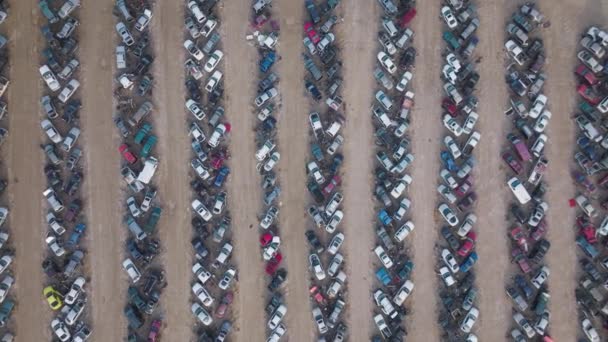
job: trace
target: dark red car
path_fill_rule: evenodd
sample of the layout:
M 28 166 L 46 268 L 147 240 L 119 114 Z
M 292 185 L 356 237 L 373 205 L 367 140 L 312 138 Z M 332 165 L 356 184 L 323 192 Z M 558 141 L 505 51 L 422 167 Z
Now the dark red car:
M 502 155 L 503 160 L 507 163 L 512 170 L 518 175 L 523 171 L 523 167 L 521 164 L 510 151 L 505 151 Z
M 510 237 L 514 240 L 518 247 L 522 249 L 523 251 L 528 252 L 528 241 L 526 236 L 521 226 L 515 226 L 510 232 Z
M 598 240 L 596 236 L 596 229 L 586 216 L 580 216 L 578 217 L 577 218 L 577 224 L 580 229 L 580 234 L 591 244 L 598 242 Z
M 452 100 L 448 98 L 444 98 L 442 102 L 442 108 L 447 111 L 447 113 L 451 115 L 453 117 L 457 117 L 459 113 L 458 109 L 456 105 Z
M 473 179 L 471 175 L 468 175 L 465 179 L 455 190 L 455 194 L 460 197 L 464 196 L 471 189 L 473 185 Z
M 595 76 L 585 65 L 581 64 L 579 64 L 579 65 L 575 70 L 575 74 L 582 78 L 583 79 L 590 85 L 596 85 L 599 81 Z
M 137 162 L 137 158 L 133 153 L 129 151 L 129 148 L 127 144 L 121 144 L 119 147 L 119 151 L 122 155 L 125 160 L 130 164 L 133 164 Z
M 547 229 L 547 224 L 545 220 L 544 219 L 540 221 L 540 222 L 534 231 L 532 232 L 531 237 L 534 241 L 538 242 L 546 233 Z
M 473 249 L 475 245 L 476 237 L 476 236 L 475 232 L 471 231 L 466 235 L 466 237 L 464 241 L 461 245 L 457 252 L 458 255 L 462 257 L 466 257 Z
M 155 342 L 160 339 L 159 338 L 160 334 L 160 330 L 162 326 L 162 321 L 158 319 L 157 319 L 152 322 L 152 323 L 150 327 L 150 332 L 149 332 L 147 341 L 150 342 Z
M 590 85 L 584 84 L 580 84 L 577 88 L 577 92 L 586 100 L 592 105 L 595 106 L 600 103 L 602 99 L 601 95 L 594 91 L 592 87 Z
M 312 42 L 316 45 L 321 39 L 319 35 L 314 28 L 313 24 L 310 22 L 306 22 L 304 25 L 304 29 L 307 34 L 307 35 Z
M 272 234 L 267 232 L 268 233 L 264 233 L 260 238 L 260 243 L 262 247 L 264 247 L 268 245 L 272 240 L 273 236 Z
M 228 291 L 222 298 L 220 304 L 216 309 L 215 312 L 215 316 L 219 319 L 223 318 L 227 312 L 231 303 L 233 302 L 234 296 L 232 291 Z
M 321 290 L 317 285 L 313 286 L 309 289 L 309 292 L 312 298 L 319 304 L 323 306 L 326 306 L 327 304 L 326 300 L 321 292 Z
M 265 268 L 265 272 L 269 275 L 273 275 L 276 271 L 281 263 L 282 259 L 282 255 L 279 251 L 279 253 L 275 254 L 273 258 L 268 261 Z
M 399 21 L 399 24 L 402 29 L 405 29 L 408 24 L 413 20 L 417 13 L 416 9 L 415 8 L 411 8 L 406 12 L 404 14 Z
M 334 175 L 328 184 L 324 187 L 323 192 L 327 195 L 331 194 L 335 189 L 336 187 L 340 185 L 341 181 L 341 177 L 338 175 Z
M 512 255 L 513 261 L 517 263 L 522 271 L 522 272 L 526 274 L 530 272 L 531 270 L 527 257 L 521 249 L 516 247 L 512 251 Z

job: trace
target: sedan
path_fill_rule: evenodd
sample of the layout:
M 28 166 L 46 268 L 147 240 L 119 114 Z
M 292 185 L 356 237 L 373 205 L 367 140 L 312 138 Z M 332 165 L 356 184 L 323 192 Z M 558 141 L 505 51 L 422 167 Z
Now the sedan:
M 192 201 L 191 205 L 192 207 L 195 211 L 203 220 L 208 221 L 212 218 L 211 210 L 210 212 L 203 203 L 197 199 L 196 199 Z
M 447 204 L 443 203 L 439 205 L 438 210 L 446 222 L 452 227 L 456 226 L 459 222 L 459 221 L 453 210 L 452 210 Z
M 215 50 L 211 55 L 205 64 L 204 69 L 207 72 L 212 72 L 217 66 L 223 57 L 223 52 L 219 50 Z
M 268 101 L 272 99 L 278 95 L 278 91 L 274 86 L 263 93 L 259 95 L 255 98 L 255 103 L 257 107 L 259 107 L 263 105 Z
M 184 46 L 191 56 L 195 58 L 197 61 L 201 61 L 204 57 L 204 53 L 199 49 L 193 41 L 188 39 L 184 42 Z
M 126 26 L 123 22 L 118 22 L 120 23 L 116 24 L 116 29 L 118 33 L 125 45 L 130 46 L 134 44 L 135 42 L 132 35 L 131 34 L 128 30 Z
M 203 325 L 208 326 L 212 323 L 213 320 L 211 315 L 199 304 L 197 303 L 193 303 L 191 307 L 191 311 L 194 315 Z
M 382 246 L 375 246 L 377 247 L 373 250 L 382 263 L 387 269 L 389 269 L 393 266 L 393 262 Z
M 454 274 L 458 272 L 459 268 L 459 267 L 458 263 L 453 255 L 449 250 L 444 248 L 441 253 L 441 256 L 445 264 L 450 270 Z
M 119 147 L 119 151 L 123 157 L 129 164 L 133 164 L 137 162 L 137 158 L 129 149 L 128 145 L 123 143 Z
M 276 308 L 274 312 L 272 314 L 267 324 L 269 329 L 273 330 L 277 328 L 283 319 L 285 315 L 287 312 L 287 307 L 283 304 L 280 305 L 280 306 Z
M 72 305 L 84 290 L 84 286 L 86 282 L 85 278 L 83 277 L 79 277 L 71 284 L 69 292 L 65 295 L 64 299 L 66 304 Z
M 390 74 L 394 74 L 397 70 L 397 67 L 392 60 L 389 55 L 382 51 L 381 51 L 377 54 L 377 58 L 380 63 Z
M 328 222 L 325 228 L 327 232 L 331 234 L 335 231 L 342 220 L 344 216 L 343 212 L 341 210 L 337 210 L 331 217 Z M 336 253 L 331 253 L 334 254 Z
M 61 86 L 59 82 L 54 74 L 47 65 L 42 65 L 39 69 L 40 74 L 47 85 L 52 92 L 59 90 Z
M 539 133 L 543 133 L 547 126 L 552 116 L 551 112 L 547 110 L 544 110 L 543 114 L 539 117 L 535 123 L 533 128 L 535 132 Z
M 313 253 L 309 257 L 309 265 L 311 269 L 312 269 L 314 273 L 316 278 L 319 280 L 323 280 L 326 276 L 325 272 L 322 267 L 320 259 L 318 255 Z
M 407 87 L 407 86 L 413 77 L 413 75 L 410 71 L 406 71 L 402 76 L 401 80 L 399 82 L 396 87 L 397 90 L 401 92 L 403 92 Z
M 546 105 L 548 100 L 546 96 L 543 94 L 539 94 L 534 101 L 531 108 L 529 112 L 529 116 L 534 119 L 538 118 L 543 111 Z
M 269 172 L 275 167 L 280 159 L 280 153 L 275 151 L 270 156 L 270 157 L 266 162 L 263 167 L 264 171 Z
M 447 287 L 453 286 L 456 282 L 456 281 L 453 277 L 449 269 L 450 268 L 443 266 L 445 267 L 440 268 L 439 271 L 439 275 L 442 279 Z
M 336 254 L 343 243 L 346 236 L 342 233 L 337 233 L 331 240 L 328 246 L 327 250 L 331 255 L 335 255 Z
M 452 117 L 448 114 L 445 114 L 443 118 L 443 122 L 445 127 L 457 137 L 458 137 L 463 134 L 463 129 L 457 121 Z
M 0 283 L 0 303 L 2 303 L 6 298 L 14 282 L 14 278 L 9 275 L 6 275 Z
M 454 159 L 458 159 L 462 154 L 461 150 L 460 149 L 455 141 L 452 137 L 448 135 L 444 139 L 444 143 L 454 158 Z
M 80 86 L 80 82 L 75 79 L 71 79 L 68 83 L 62 90 L 58 96 L 58 98 L 61 102 L 65 104 L 67 102 Z
M 463 320 L 460 326 L 461 331 L 465 333 L 469 333 L 470 332 L 479 316 L 479 310 L 476 308 L 471 308 Z
M 50 140 L 55 143 L 60 143 L 63 139 L 55 127 L 51 122 L 51 121 L 46 119 L 41 122 L 41 126 Z
M 443 6 L 441 10 L 441 14 L 443 19 L 446 23 L 449 28 L 451 29 L 455 29 L 458 25 L 458 23 L 451 8 L 448 6 Z
M 60 341 L 65 342 L 70 340 L 71 336 L 70 332 L 69 331 L 64 322 L 57 318 L 54 318 L 51 323 L 51 327 L 54 333 L 59 339 Z

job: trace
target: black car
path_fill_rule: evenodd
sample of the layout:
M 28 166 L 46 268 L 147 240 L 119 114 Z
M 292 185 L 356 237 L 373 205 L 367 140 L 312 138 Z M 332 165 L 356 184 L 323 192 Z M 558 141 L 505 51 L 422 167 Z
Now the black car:
M 441 228 L 441 233 L 444 238 L 447 242 L 449 246 L 452 250 L 458 250 L 460 246 L 458 239 L 452 232 L 449 227 L 445 226 Z
M 127 318 L 129 327 L 136 329 L 140 328 L 144 323 L 143 319 L 140 312 L 137 309 L 137 308 L 132 305 L 129 305 L 124 309 L 124 313 Z
M 305 86 L 307 90 L 311 95 L 315 101 L 319 101 L 322 99 L 322 95 L 318 88 L 311 82 L 307 80 L 305 83 Z
M 315 233 L 311 230 L 307 230 L 305 233 L 308 242 L 316 253 L 321 253 L 324 251 L 324 247 L 323 247 Z
M 276 272 L 269 285 L 268 286 L 268 290 L 272 292 L 278 289 L 283 283 L 286 280 L 287 272 L 285 269 L 281 268 Z
M 530 259 L 535 263 L 541 263 L 545 255 L 549 249 L 551 245 L 549 241 L 545 239 L 541 239 L 536 245 L 533 251 L 530 255 Z
M 64 110 L 64 112 L 62 116 L 62 119 L 68 123 L 77 118 L 78 118 L 78 111 L 81 107 L 82 105 L 80 100 L 72 100 L 67 103 L 67 104 Z
M 527 216 L 523 210 L 517 205 L 516 204 L 512 204 L 510 208 L 510 212 L 517 221 L 521 224 L 525 224 L 527 221 Z
M 201 91 L 199 85 L 194 79 L 190 78 L 186 81 L 186 83 L 185 84 L 190 98 L 197 102 L 201 99 Z
M 70 196 L 74 195 L 79 188 L 81 184 L 82 178 L 82 173 L 78 172 L 72 172 L 70 177 L 64 185 L 63 190 L 63 191 Z
M 196 238 L 191 241 L 193 247 L 195 251 L 195 255 L 197 259 L 202 259 L 208 255 L 209 253 L 203 242 L 200 238 Z
M 399 61 L 399 66 L 402 67 L 406 68 L 414 64 L 415 62 L 416 53 L 416 49 L 414 47 L 410 46 L 405 51 L 401 57 Z

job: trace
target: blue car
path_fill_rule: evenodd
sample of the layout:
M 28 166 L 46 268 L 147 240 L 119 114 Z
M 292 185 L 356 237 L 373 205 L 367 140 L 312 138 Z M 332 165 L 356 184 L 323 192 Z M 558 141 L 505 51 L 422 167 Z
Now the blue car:
M 221 187 L 230 172 L 230 170 L 227 166 L 223 166 L 219 171 L 217 175 L 216 176 L 214 183 L 214 186 L 219 187 Z
M 449 152 L 445 151 L 442 151 L 440 155 L 442 161 L 447 170 L 451 172 L 457 171 L 460 169 L 459 168 L 455 161 Z
M 383 285 L 387 285 L 391 283 L 392 281 L 392 279 L 387 269 L 383 267 L 381 267 L 381 268 L 377 270 L 375 274 L 377 278 Z
M 272 52 L 267 53 L 260 62 L 259 64 L 259 68 L 260 72 L 265 73 L 272 67 L 276 60 L 276 55 L 275 53 L 271 51 Z
M 469 256 L 460 266 L 460 272 L 465 273 L 469 271 L 471 269 L 478 259 L 478 254 L 477 256 L 476 252 L 472 252 Z
M 377 216 L 381 223 L 386 226 L 391 224 L 392 223 L 392 219 L 390 215 L 388 214 L 386 210 L 383 209 L 379 211 Z
M 87 227 L 84 223 L 78 223 L 74 228 L 74 229 L 67 242 L 67 246 L 72 247 L 78 245 L 80 239 L 84 233 Z

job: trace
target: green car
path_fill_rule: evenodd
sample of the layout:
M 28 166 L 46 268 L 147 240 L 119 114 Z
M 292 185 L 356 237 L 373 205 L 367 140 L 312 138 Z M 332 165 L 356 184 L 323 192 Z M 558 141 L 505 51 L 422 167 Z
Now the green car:
M 143 158 L 147 158 L 151 151 L 153 147 L 154 147 L 158 140 L 156 136 L 152 135 L 150 135 L 147 139 L 145 144 L 140 152 L 140 157 Z
M 8 299 L 4 301 L 0 307 L 0 327 L 4 327 L 9 319 L 15 305 L 15 304 L 12 300 Z
M 148 219 L 143 228 L 145 232 L 149 234 L 153 232 L 156 228 L 161 216 L 162 210 L 160 207 L 153 207 L 150 215 Z
M 134 141 L 137 144 L 142 144 L 145 137 L 149 134 L 152 129 L 152 125 L 148 123 L 145 123 L 138 131 L 135 136 Z
M 449 46 L 452 50 L 456 51 L 460 49 L 461 45 L 459 41 L 454 35 L 453 33 L 449 31 L 445 31 L 442 36 L 444 40 Z
M 47 0 L 41 0 L 39 3 L 39 7 L 42 13 L 47 19 L 51 24 L 55 23 L 59 21 L 59 19 L 54 12 L 50 9 L 49 4 Z

